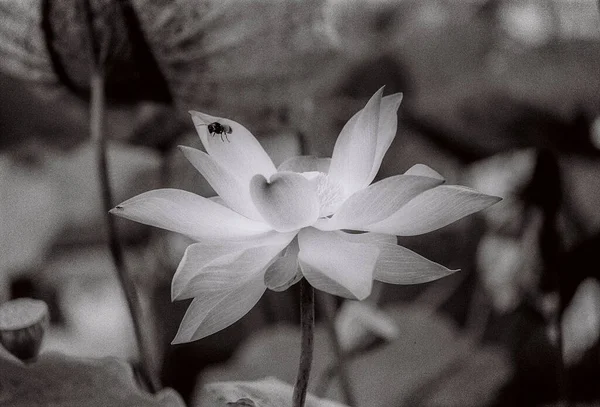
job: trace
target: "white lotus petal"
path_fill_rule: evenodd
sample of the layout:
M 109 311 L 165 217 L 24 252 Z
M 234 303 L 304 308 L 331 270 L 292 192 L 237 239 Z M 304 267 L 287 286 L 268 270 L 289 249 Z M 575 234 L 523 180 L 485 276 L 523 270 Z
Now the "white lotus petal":
M 370 294 L 372 286 L 373 273 L 379 254 L 379 250 L 376 245 L 354 242 L 347 239 L 335 232 L 323 232 L 313 228 L 307 228 L 300 231 L 298 238 L 300 250 L 298 257 L 302 272 L 307 281 L 316 288 L 332 294 L 348 298 L 362 300 Z
M 331 179 L 344 186 L 346 195 L 350 195 L 356 191 L 361 189 L 370 183 L 369 179 L 374 163 L 377 146 L 377 137 L 383 88 L 381 87 L 367 103 L 365 107 L 351 118 L 343 128 L 335 144 L 329 172 Z
M 296 257 L 296 270 L 295 274 L 291 278 L 284 282 L 277 285 L 274 280 L 271 285 L 266 287 L 271 290 L 277 292 L 281 292 L 286 290 L 300 281 L 304 277 L 300 269 L 298 262 Z
M 210 156 L 202 151 L 192 148 L 184 146 L 179 146 L 179 148 L 190 162 L 204 177 L 221 198 L 225 201 L 226 206 L 247 217 L 256 220 L 262 221 L 262 218 L 254 206 L 250 197 L 249 188 L 249 182 L 244 184 L 229 171 L 221 166 Z
M 299 173 L 306 172 L 314 172 L 312 171 L 321 172 L 326 174 L 328 173 L 331 161 L 331 158 L 321 158 L 313 156 L 296 156 L 288 159 L 278 166 L 278 172 L 286 171 L 290 171 Z
M 424 257 L 404 247 L 393 244 L 380 244 L 379 247 L 381 251 L 374 273 L 374 279 L 387 283 L 394 284 L 416 284 L 430 282 L 454 273 L 459 270 L 451 270 Z
M 220 196 L 216 195 L 217 196 L 209 197 L 208 199 L 218 204 L 223 206 L 228 207 L 226 202 Z
M 427 190 L 439 185 L 443 182 L 436 178 L 408 175 L 396 175 L 377 182 L 355 193 L 346 200 L 331 219 L 323 221 L 315 226 L 323 230 L 343 229 L 364 230 L 369 225 L 384 220 L 396 212 L 404 205 L 417 196 Z
M 171 343 L 176 344 L 183 343 L 191 341 L 194 333 L 211 310 L 222 300 L 234 290 L 228 290 L 221 292 L 212 292 L 202 296 L 193 299 L 188 308 L 180 324 L 177 334 Z
M 234 253 L 239 255 L 249 246 L 241 243 L 214 243 L 208 242 L 206 243 L 196 243 L 187 247 L 183 256 L 173 277 L 171 288 L 171 299 L 174 301 L 179 299 L 183 291 L 193 277 L 206 266 L 216 259 Z
M 207 152 L 218 164 L 227 169 L 237 177 L 243 184 L 250 181 L 251 177 L 257 174 L 261 174 L 267 178 L 276 172 L 274 164 L 263 148 L 253 135 L 242 125 L 234 121 L 228 119 L 211 116 L 207 114 L 194 111 L 190 111 L 194 124 L 202 142 Z M 208 125 L 215 122 L 231 127 L 231 134 L 226 135 L 228 140 L 223 141 L 219 135 L 211 136 L 208 131 Z
M 335 231 L 334 233 L 341 238 L 346 240 L 350 242 L 367 244 L 382 245 L 388 244 L 395 245 L 397 244 L 397 237 L 394 235 L 379 233 L 374 233 L 370 232 L 364 233 L 350 233 L 342 231 Z
M 377 135 L 377 144 L 372 168 L 364 186 L 369 185 L 373 180 L 377 174 L 381 165 L 384 156 L 396 136 L 398 119 L 397 112 L 403 97 L 403 93 L 396 93 L 382 98 L 381 103 Z M 416 175 L 420 174 L 412 174 Z
M 487 195 L 466 187 L 451 185 L 442 185 L 426 191 L 414 198 L 389 217 L 377 223 L 367 226 L 366 229 L 370 231 L 405 236 L 417 235 L 436 230 L 468 215 L 484 209 L 498 202 L 501 198 Z
M 259 273 L 257 277 L 231 290 L 210 292 L 200 297 L 194 298 L 182 321 L 176 336 L 171 344 L 184 343 L 204 338 L 229 326 L 241 318 L 250 311 L 259 300 L 266 289 L 263 282 L 263 277 Z
M 431 168 L 424 164 L 415 164 L 404 173 L 404 175 L 413 175 L 429 177 L 438 179 L 442 181 L 445 181 L 444 177 L 440 174 Z
M 314 184 L 301 175 L 293 172 L 282 172 L 273 175 L 268 182 L 262 175 L 257 175 L 250 181 L 250 193 L 255 206 L 264 219 L 277 231 L 284 232 L 296 230 L 313 224 L 319 216 L 319 204 Z
M 186 191 L 174 189 L 159 189 L 143 193 L 124 202 L 112 209 L 110 213 L 138 222 L 183 234 L 195 240 L 201 240 L 205 239 L 238 240 L 256 237 L 271 230 L 267 224 L 249 219 L 211 200 Z
M 276 257 L 289 243 L 293 237 L 293 233 L 288 236 L 281 235 L 277 243 L 244 248 L 215 258 L 203 266 L 201 262 L 204 255 L 204 248 L 200 245 L 193 245 L 189 247 L 177 270 L 178 277 L 177 288 L 181 287 L 180 291 L 175 292 L 175 276 L 172 292 L 176 299 L 184 299 L 203 295 L 209 292 L 218 291 L 236 286 L 249 280 L 265 270 L 274 261 Z M 186 283 L 186 278 L 191 277 Z
M 248 276 L 252 277 L 258 272 L 262 271 L 276 258 L 278 254 L 286 250 L 295 237 L 295 233 L 282 233 L 271 231 L 253 239 L 237 242 L 203 242 L 190 245 L 186 250 L 173 278 L 172 289 L 172 299 L 177 300 L 189 298 L 197 295 L 201 292 L 225 289 L 242 282 Z
M 298 260 L 299 245 L 296 238 L 286 249 L 284 255 L 278 258 L 270 265 L 265 273 L 264 278 L 265 285 L 270 289 L 274 291 L 283 291 L 300 280 L 302 275 L 299 269 Z

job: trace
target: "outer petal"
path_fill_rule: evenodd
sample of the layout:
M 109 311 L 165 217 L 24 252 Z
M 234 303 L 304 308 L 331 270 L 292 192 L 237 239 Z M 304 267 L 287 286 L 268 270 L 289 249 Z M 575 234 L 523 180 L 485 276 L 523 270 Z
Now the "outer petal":
M 315 226 L 322 230 L 350 229 L 359 230 L 365 230 L 368 225 L 384 220 L 396 212 L 409 201 L 425 191 L 440 185 L 444 181 L 434 178 L 410 175 L 396 175 L 382 180 L 370 186 L 355 193 L 347 199 L 333 216 L 329 219 L 322 219 Z
M 265 284 L 268 289 L 279 292 L 286 290 L 302 279 L 302 273 L 300 270 L 298 263 L 298 257 L 285 256 L 276 260 L 269 268 L 265 274 Z
M 240 240 L 256 237 L 271 230 L 269 226 L 264 223 L 251 220 L 211 200 L 186 191 L 174 189 L 159 189 L 143 193 L 124 202 L 110 211 L 113 214 L 138 222 L 161 228 L 183 234 L 195 240 L 209 239 Z
M 241 248 L 243 247 L 233 248 L 229 253 L 214 258 L 207 262 L 201 263 L 205 257 L 206 247 L 200 243 L 189 246 L 173 278 L 172 294 L 176 300 L 194 297 L 215 291 L 220 291 L 237 286 L 253 278 L 258 274 L 265 271 L 270 264 L 274 261 L 276 257 L 290 242 L 295 234 L 280 235 L 274 236 L 271 243 L 259 246 Z
M 295 156 L 297 157 L 292 157 L 280 164 L 277 171 L 288 171 L 300 173 L 305 172 L 310 172 L 314 171 L 321 172 L 327 174 L 329 171 L 330 164 L 331 162 L 331 158 L 321 158 L 313 156 Z
M 342 231 L 335 231 L 334 233 L 339 237 L 347 241 L 357 243 L 369 244 L 373 244 L 378 246 L 388 244 L 393 245 L 397 245 L 397 237 L 393 235 L 378 233 L 373 233 L 369 232 L 365 233 L 350 233 Z
M 177 344 L 201 339 L 225 328 L 237 321 L 250 311 L 259 300 L 266 289 L 264 285 L 262 275 L 258 275 L 253 279 L 231 290 L 210 292 L 193 300 L 182 321 L 177 334 L 172 343 Z
M 404 175 L 413 175 L 429 177 L 438 179 L 442 181 L 445 181 L 444 177 L 440 174 L 431 168 L 424 164 L 415 164 L 404 173 Z
M 172 301 L 183 299 L 182 295 L 185 289 L 196 274 L 197 274 L 214 260 L 234 253 L 238 254 L 244 251 L 246 248 L 251 247 L 251 244 L 235 243 L 214 243 L 209 242 L 205 243 L 196 243 L 187 247 L 183 256 L 173 277 L 171 288 L 171 297 Z
M 441 265 L 431 261 L 408 249 L 394 244 L 380 244 L 379 246 L 381 253 L 378 259 L 374 275 L 374 279 L 384 282 L 394 284 L 416 284 L 430 282 L 454 273 L 456 270 L 451 270 Z
M 199 171 L 210 184 L 220 197 L 226 202 L 226 206 L 247 217 L 256 220 L 262 220 L 262 218 L 254 206 L 250 197 L 249 188 L 249 181 L 245 182 L 241 181 L 227 169 L 218 164 L 212 157 L 202 151 L 192 148 L 183 146 L 179 146 L 180 149 L 193 166 Z
M 343 186 L 347 197 L 370 183 L 370 176 L 377 151 L 377 137 L 383 88 L 381 88 L 367 103 L 365 107 L 351 118 L 343 128 L 335 144 L 329 174 L 330 178 Z
M 257 174 L 261 174 L 267 178 L 276 172 L 274 164 L 263 148 L 253 135 L 242 125 L 232 120 L 211 116 L 200 112 L 190 111 L 194 124 L 202 142 L 207 152 L 218 164 L 234 173 L 241 181 L 249 181 L 251 177 Z M 220 137 L 209 135 L 207 126 L 213 122 L 217 122 L 231 127 L 232 133 L 227 136 L 230 142 L 222 141 Z
M 374 269 L 380 252 L 376 245 L 355 242 L 347 239 L 335 232 L 322 232 L 313 228 L 308 228 L 300 231 L 298 236 L 300 249 L 299 256 L 299 261 L 303 275 L 311 285 L 318 289 L 336 295 L 359 300 L 365 299 L 371 292 Z
M 442 185 L 426 191 L 411 200 L 388 218 L 368 226 L 366 230 L 390 234 L 408 236 L 426 233 L 443 227 L 463 217 L 486 208 L 498 202 L 501 198 L 487 195 L 466 187 Z
M 299 245 L 296 238 L 286 249 L 284 255 L 276 259 L 268 268 L 265 273 L 264 278 L 265 285 L 270 289 L 274 291 L 283 291 L 300 280 L 302 275 L 299 269 L 298 260 Z
M 204 295 L 210 292 L 227 290 L 237 286 L 253 278 L 259 273 L 263 271 L 290 242 L 295 234 L 281 234 L 273 231 L 270 237 L 256 242 L 248 242 L 231 244 L 199 243 L 190 245 L 187 249 L 173 278 L 172 289 L 172 299 L 179 300 Z
M 222 206 L 228 207 L 226 202 L 223 199 L 223 198 L 217 195 L 216 196 L 210 197 L 208 199 Z
M 375 245 L 380 249 L 380 254 L 377 260 L 374 276 L 375 280 L 393 284 L 415 284 L 429 282 L 446 276 L 453 273 L 458 270 L 450 270 L 443 266 L 431 261 L 412 251 L 404 247 L 397 245 L 397 236 L 378 233 L 348 233 L 336 230 L 335 234 L 339 237 L 347 241 Z
M 383 158 L 395 137 L 397 132 L 397 125 L 398 119 L 397 112 L 403 97 L 403 93 L 397 93 L 382 98 L 379 118 L 376 150 L 370 174 L 365 185 L 367 185 L 371 183 L 379 171 Z M 421 174 L 413 174 L 417 175 Z
M 268 182 L 262 175 L 256 175 L 250 182 L 250 194 L 255 205 L 262 217 L 277 231 L 284 232 L 296 230 L 313 224 L 319 216 L 319 204 L 315 187 L 312 183 L 300 174 L 289 172 L 281 172 L 273 175 Z

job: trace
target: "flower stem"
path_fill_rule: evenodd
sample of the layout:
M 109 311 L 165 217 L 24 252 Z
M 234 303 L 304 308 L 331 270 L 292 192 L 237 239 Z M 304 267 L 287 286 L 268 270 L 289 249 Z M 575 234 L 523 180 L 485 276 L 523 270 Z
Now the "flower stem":
M 103 208 L 105 215 L 105 220 L 108 230 L 109 248 L 119 280 L 125 294 L 133 325 L 140 356 L 140 365 L 144 379 L 150 391 L 155 392 L 160 388 L 157 376 L 150 367 L 150 360 L 154 360 L 141 323 L 143 312 L 135 286 L 126 269 L 123 253 L 119 240 L 114 219 L 108 212 L 113 206 L 112 194 L 108 174 L 108 168 L 106 152 L 106 143 L 103 130 L 104 80 L 101 73 L 93 72 L 91 80 L 91 112 L 90 123 L 92 139 L 97 144 L 97 156 L 101 185 Z
M 314 302 L 314 289 L 304 278 L 300 282 L 300 301 L 301 345 L 301 351 L 298 372 L 293 394 L 293 407 L 304 407 L 307 391 L 313 356 L 314 340 L 314 323 L 315 317 Z
M 154 393 L 159 390 L 160 384 L 156 370 L 156 365 L 149 342 L 149 336 L 145 333 L 142 324 L 143 314 L 143 308 L 134 283 L 128 273 L 126 267 L 122 248 L 120 244 L 115 222 L 109 211 L 113 206 L 112 191 L 109 176 L 106 147 L 106 135 L 104 130 L 106 98 L 105 93 L 105 76 L 104 67 L 107 44 L 98 42 L 92 26 L 93 18 L 89 0 L 83 0 L 83 10 L 85 14 L 89 39 L 91 45 L 90 84 L 90 137 L 96 147 L 98 171 L 100 179 L 101 195 L 105 220 L 108 231 L 108 245 L 117 274 L 127 302 L 133 325 L 139 352 L 141 374 L 145 383 L 150 391 Z
M 343 394 L 347 405 L 352 407 L 357 405 L 356 400 L 353 393 L 347 364 L 346 355 L 340 344 L 339 338 L 334 324 L 335 314 L 335 304 L 331 295 L 324 293 L 319 298 L 320 311 L 323 312 L 326 326 L 336 361 L 339 378 Z
M 90 124 L 92 139 L 97 145 L 97 157 L 101 184 L 103 208 L 105 215 L 105 220 L 108 230 L 109 247 L 113 262 L 121 285 L 123 289 L 131 316 L 140 356 L 140 365 L 144 379 L 150 391 L 155 392 L 160 388 L 157 376 L 150 367 L 151 351 L 141 323 L 143 312 L 135 286 L 126 269 L 123 253 L 119 240 L 114 219 L 108 212 L 113 206 L 111 189 L 108 174 L 108 168 L 106 152 L 106 143 L 103 130 L 104 102 L 104 80 L 101 73 L 93 71 L 91 81 L 91 111 Z

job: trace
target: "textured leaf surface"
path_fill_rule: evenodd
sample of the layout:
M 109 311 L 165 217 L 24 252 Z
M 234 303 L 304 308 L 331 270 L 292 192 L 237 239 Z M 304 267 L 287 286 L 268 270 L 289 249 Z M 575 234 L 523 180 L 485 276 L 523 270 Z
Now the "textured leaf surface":
M 357 357 L 350 362 L 350 376 L 359 407 L 420 406 L 473 406 L 484 405 L 493 399 L 499 389 L 510 377 L 512 369 L 506 353 L 500 348 L 474 345 L 471 338 L 460 333 L 449 320 L 420 309 L 396 306 L 386 310 L 400 330 L 397 340 Z M 215 368 L 203 377 L 204 383 L 221 380 L 250 380 L 273 376 L 288 383 L 294 383 L 299 354 L 299 331 L 291 327 L 279 327 L 263 331 L 248 340 L 228 365 Z M 324 329 L 317 327 L 313 367 L 309 391 L 314 391 L 323 377 L 323 373 L 331 361 L 332 352 Z M 325 397 L 337 400 L 344 399 L 335 379 Z M 445 400 L 447 404 L 440 404 L 439 400 Z
M 291 406 L 293 387 L 275 378 L 265 378 L 267 379 L 245 382 L 219 382 L 206 385 L 203 390 L 201 398 L 197 401 L 195 405 L 203 407 L 220 407 L 224 406 L 251 407 L 282 407 Z M 318 398 L 309 394 L 308 393 L 305 407 L 345 407 L 342 404 L 335 402 Z
M 11 360 L 0 358 L 0 404 L 4 407 L 40 407 L 44 406 L 63 407 L 102 407 L 106 406 L 167 407 L 185 407 L 181 397 L 174 391 L 170 389 L 163 390 L 156 395 L 152 395 L 140 389 L 135 382 L 131 367 L 126 363 L 113 358 L 95 359 L 71 358 L 63 355 L 51 353 L 42 355 L 36 362 L 26 365 Z

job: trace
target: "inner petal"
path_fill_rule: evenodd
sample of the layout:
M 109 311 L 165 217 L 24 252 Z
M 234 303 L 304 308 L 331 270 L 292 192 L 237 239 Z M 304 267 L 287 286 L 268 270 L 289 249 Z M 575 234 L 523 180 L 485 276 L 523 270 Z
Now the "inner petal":
M 314 183 L 316 189 L 319 206 L 319 217 L 326 217 L 332 215 L 341 205 L 345 199 L 345 192 L 343 187 L 339 182 L 334 181 L 323 172 L 312 171 L 301 173 L 305 178 Z
M 258 211 L 269 225 L 279 232 L 287 232 L 297 230 L 313 224 L 319 218 L 319 203 L 316 192 L 315 185 L 300 174 L 292 172 L 280 172 L 275 174 L 268 180 L 260 174 L 255 175 L 250 182 L 250 196 Z

